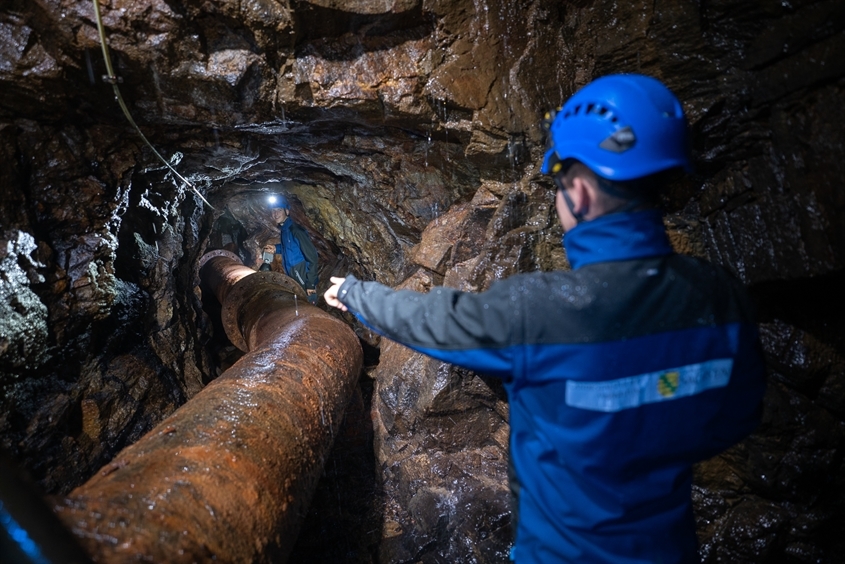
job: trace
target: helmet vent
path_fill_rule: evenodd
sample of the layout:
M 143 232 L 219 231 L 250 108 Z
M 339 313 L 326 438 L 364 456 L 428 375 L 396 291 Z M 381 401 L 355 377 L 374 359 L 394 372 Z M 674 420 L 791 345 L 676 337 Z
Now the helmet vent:
M 631 127 L 627 126 L 616 131 L 601 142 L 599 146 L 601 148 L 616 153 L 621 153 L 627 151 L 635 145 L 636 141 L 636 137 Z
M 601 118 L 607 119 L 614 123 L 615 123 L 619 120 L 614 114 L 612 110 L 597 103 L 588 103 L 585 114 L 593 114 Z
M 586 116 L 592 114 L 597 115 L 602 118 L 608 119 L 614 123 L 618 122 L 618 118 L 613 113 L 610 109 L 595 103 L 588 103 L 582 113 L 581 111 L 583 106 L 579 104 L 575 106 L 572 110 L 566 111 L 563 115 L 563 119 L 567 119 L 580 115 Z M 545 118 L 549 121 L 553 120 L 555 116 L 551 116 L 551 120 Z

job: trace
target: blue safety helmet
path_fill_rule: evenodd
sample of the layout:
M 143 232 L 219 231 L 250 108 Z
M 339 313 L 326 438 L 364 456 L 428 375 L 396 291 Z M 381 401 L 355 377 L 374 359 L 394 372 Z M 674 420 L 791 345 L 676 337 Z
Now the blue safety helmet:
M 545 122 L 549 130 L 550 147 L 545 154 L 541 170 L 545 174 L 556 174 L 566 166 L 566 161 L 573 159 L 581 162 L 598 175 L 613 181 L 632 180 L 677 167 L 691 170 L 687 125 L 681 104 L 671 91 L 659 81 L 651 77 L 634 74 L 619 74 L 602 77 L 581 88 L 556 112 L 547 113 Z
M 290 209 L 289 203 L 287 199 L 284 195 L 270 195 L 267 199 L 269 209 L 274 209 L 278 208 L 285 209 Z

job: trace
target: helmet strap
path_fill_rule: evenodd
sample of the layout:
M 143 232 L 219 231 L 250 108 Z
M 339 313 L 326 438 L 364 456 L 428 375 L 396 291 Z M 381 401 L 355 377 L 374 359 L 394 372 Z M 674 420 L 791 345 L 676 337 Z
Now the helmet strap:
M 583 213 L 575 211 L 575 207 L 573 202 L 570 197 L 565 188 L 562 188 L 562 195 L 567 206 L 574 219 L 576 220 L 576 224 L 579 224 L 584 220 Z
M 583 213 L 577 212 L 575 211 L 575 207 L 573 202 L 567 191 L 567 188 L 563 180 L 563 177 L 568 167 L 559 169 L 557 173 L 553 175 L 553 180 L 557 189 L 561 192 L 568 209 L 576 221 L 576 224 L 580 224 L 584 218 Z

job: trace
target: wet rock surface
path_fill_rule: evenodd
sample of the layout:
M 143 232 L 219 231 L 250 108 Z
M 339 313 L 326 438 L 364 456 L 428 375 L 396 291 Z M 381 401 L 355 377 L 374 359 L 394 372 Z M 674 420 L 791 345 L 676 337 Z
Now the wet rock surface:
M 770 361 L 771 377 L 762 425 L 748 440 L 697 468 L 694 498 L 699 510 L 697 516 L 702 538 L 703 562 L 718 562 L 730 559 L 775 561 L 786 559 L 813 562 L 835 562 L 842 548 L 842 488 L 844 424 L 821 391 L 827 378 L 840 382 L 845 370 L 842 356 L 796 327 L 777 321 L 761 326 L 764 348 Z
M 640 72 L 660 77 L 679 95 L 690 118 L 696 173 L 674 185 L 664 201 L 667 227 L 676 249 L 720 263 L 749 285 L 760 306 L 762 339 L 771 374 L 763 425 L 750 439 L 697 468 L 694 497 L 704 562 L 836 562 L 843 551 L 845 412 L 845 314 L 838 305 L 845 267 L 845 156 L 843 147 L 845 78 L 845 11 L 838 1 L 645 3 L 461 0 L 162 1 L 100 2 L 122 92 L 141 129 L 215 207 L 207 207 L 164 168 L 127 125 L 106 83 L 91 2 L 85 0 L 9 1 L 0 10 L 0 441 L 48 494 L 68 493 L 237 360 L 196 284 L 196 261 L 207 249 L 231 247 L 249 264 L 257 264 L 259 247 L 279 236 L 262 202 L 269 192 L 289 194 L 293 218 L 309 231 L 321 257 L 320 291 L 332 275 L 351 274 L 397 286 L 427 289 L 440 284 L 478 292 L 511 273 L 567 267 L 552 203 L 553 186 L 536 169 L 543 146 L 537 118 L 594 77 L 611 72 Z M 361 405 L 351 409 L 291 562 L 504 562 L 511 542 L 506 474 L 507 404 L 495 381 L 424 358 L 355 326 L 371 357 Z
M 372 408 L 377 468 L 382 479 L 385 503 L 379 559 L 384 562 L 490 561 L 506 561 L 511 539 L 509 493 L 507 486 L 508 410 L 501 385 L 422 355 L 395 343 L 387 342 L 382 347 L 379 366 L 373 374 L 376 382 Z M 402 284 L 402 288 L 427 292 L 434 283 L 433 277 L 425 271 L 419 271 Z

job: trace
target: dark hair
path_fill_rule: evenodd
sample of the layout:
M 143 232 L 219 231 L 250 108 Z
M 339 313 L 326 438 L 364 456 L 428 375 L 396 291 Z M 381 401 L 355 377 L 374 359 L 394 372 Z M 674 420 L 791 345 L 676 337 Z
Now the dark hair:
M 643 204 L 654 205 L 658 203 L 661 196 L 683 170 L 679 168 L 673 168 L 631 180 L 615 181 L 604 178 L 600 175 L 596 175 L 600 189 L 610 196 L 624 200 L 635 201 Z

